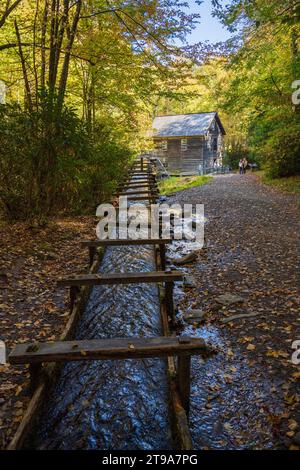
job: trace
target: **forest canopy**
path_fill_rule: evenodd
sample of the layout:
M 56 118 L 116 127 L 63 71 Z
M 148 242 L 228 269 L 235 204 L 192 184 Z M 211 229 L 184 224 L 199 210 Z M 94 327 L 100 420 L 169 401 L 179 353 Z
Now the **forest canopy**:
M 7 217 L 14 218 L 46 217 L 58 211 L 71 212 L 91 211 L 101 201 L 109 196 L 129 161 L 143 149 L 152 145 L 146 137 L 154 114 L 218 110 L 226 127 L 226 162 L 234 167 L 239 158 L 245 156 L 265 167 L 272 177 L 299 173 L 299 104 L 292 104 L 293 83 L 300 79 L 299 42 L 300 1 L 294 0 L 241 0 L 233 0 L 224 7 L 222 1 L 212 0 L 214 13 L 234 35 L 227 43 L 212 45 L 205 43 L 189 45 L 185 39 L 200 20 L 199 14 L 188 11 L 188 2 L 169 0 L 112 1 L 100 0 L 5 0 L 0 5 L 0 80 L 5 84 L 6 98 L 0 106 L 0 205 Z

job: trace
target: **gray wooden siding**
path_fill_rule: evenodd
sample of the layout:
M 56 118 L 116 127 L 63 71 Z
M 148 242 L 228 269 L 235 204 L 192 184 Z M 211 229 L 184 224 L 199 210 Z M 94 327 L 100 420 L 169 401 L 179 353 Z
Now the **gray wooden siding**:
M 215 159 L 218 159 L 220 150 L 218 146 L 217 150 L 214 145 L 214 139 L 218 139 L 222 135 L 218 125 L 213 129 L 209 130 L 210 138 L 204 137 L 187 137 L 187 151 L 181 151 L 181 138 L 155 139 L 156 154 L 167 167 L 170 172 L 174 171 L 191 172 L 198 172 L 200 164 L 205 168 L 209 168 L 213 167 Z M 167 141 L 167 150 L 162 150 L 160 147 L 162 141 Z
M 182 152 L 181 147 L 181 139 L 167 139 L 167 150 L 165 151 L 159 149 L 160 142 L 157 140 L 157 149 L 156 153 L 159 158 L 167 165 L 169 171 L 198 171 L 199 164 L 203 164 L 203 147 L 205 143 L 202 138 L 195 138 L 191 139 L 187 139 L 187 150 Z

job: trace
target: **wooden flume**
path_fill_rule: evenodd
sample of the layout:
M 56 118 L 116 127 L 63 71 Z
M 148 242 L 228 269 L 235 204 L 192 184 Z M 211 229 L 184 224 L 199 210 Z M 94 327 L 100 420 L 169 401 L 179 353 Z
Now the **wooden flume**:
M 61 341 L 46 343 L 20 344 L 13 349 L 8 358 L 10 364 L 30 364 L 32 399 L 17 432 L 8 448 L 13 449 L 21 448 L 35 420 L 46 391 L 46 383 L 55 377 L 60 364 L 64 361 L 121 359 L 163 356 L 167 358 L 171 409 L 180 449 L 193 449 L 188 426 L 188 420 L 190 396 L 190 364 L 192 355 L 208 356 L 212 352 L 203 339 L 176 337 L 173 328 L 175 321 L 173 294 L 174 282 L 183 279 L 181 272 L 166 270 L 165 246 L 172 242 L 172 238 L 160 239 L 114 240 L 86 240 L 81 242 L 81 246 L 89 249 L 89 254 L 91 270 L 89 274 L 71 275 L 58 281 L 58 287 L 70 287 L 71 320 L 67 326 L 67 333 L 62 335 Z M 164 287 L 161 297 L 161 315 L 164 337 L 150 338 L 121 338 L 96 340 L 68 341 L 88 298 L 88 294 L 94 285 L 105 284 L 119 284 L 148 283 L 152 282 Z M 116 245 L 154 245 L 157 254 L 156 259 L 157 271 L 136 273 L 118 273 L 100 274 L 96 273 L 104 248 Z M 127 195 L 129 200 L 155 202 L 158 197 L 157 183 L 150 164 L 142 158 L 119 186 L 116 197 Z M 125 190 L 135 189 L 131 193 Z M 96 257 L 100 252 L 100 258 Z

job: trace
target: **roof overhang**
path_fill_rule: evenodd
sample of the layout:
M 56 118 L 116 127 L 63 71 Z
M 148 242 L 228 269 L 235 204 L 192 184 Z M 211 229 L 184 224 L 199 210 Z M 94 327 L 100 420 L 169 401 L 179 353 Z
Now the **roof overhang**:
M 190 136 L 186 135 L 180 136 L 181 135 L 175 136 L 160 136 L 154 135 L 152 136 L 153 140 L 170 140 L 187 139 L 205 139 L 205 135 L 194 135 Z

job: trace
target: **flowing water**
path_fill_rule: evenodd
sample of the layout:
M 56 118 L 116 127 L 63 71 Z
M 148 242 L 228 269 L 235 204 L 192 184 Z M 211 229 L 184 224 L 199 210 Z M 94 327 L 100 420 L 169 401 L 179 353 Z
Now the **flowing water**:
M 169 419 L 167 374 L 165 360 L 153 358 L 140 360 L 68 362 L 63 368 L 58 382 L 49 392 L 49 396 L 42 413 L 37 433 L 29 447 L 44 449 L 172 449 L 172 443 Z M 97 286 L 93 288 L 90 298 L 75 335 L 76 340 L 85 339 L 128 337 L 149 337 L 162 335 L 158 289 L 156 284 L 135 284 L 127 285 Z M 153 246 L 121 246 L 107 248 L 99 272 L 143 272 L 155 270 Z

